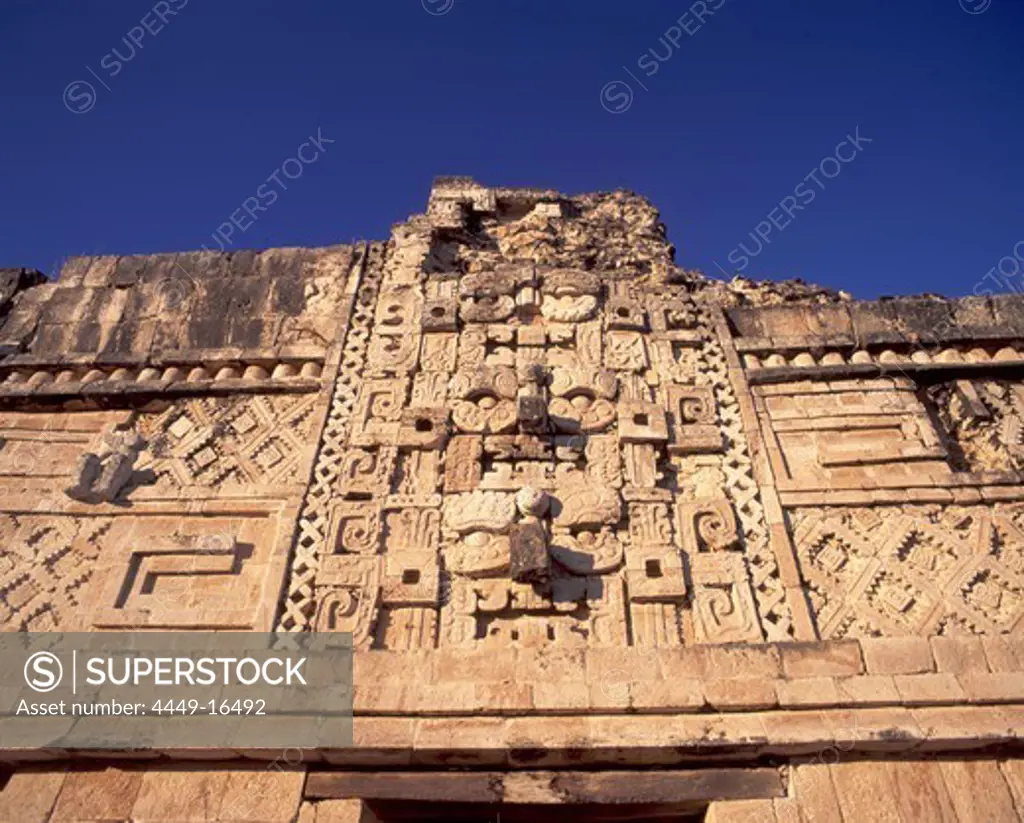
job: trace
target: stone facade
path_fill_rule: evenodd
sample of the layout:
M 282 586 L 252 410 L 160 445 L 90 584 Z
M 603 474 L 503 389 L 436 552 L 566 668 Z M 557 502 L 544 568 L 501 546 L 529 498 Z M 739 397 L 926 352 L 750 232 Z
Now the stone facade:
M 11 631 L 140 629 L 352 632 L 356 643 L 355 746 L 288 756 L 269 751 L 166 751 L 104 764 L 90 752 L 1 750 L 0 821 L 337 821 L 475 819 L 607 819 L 613 806 L 643 820 L 1010 820 L 1024 816 L 1024 767 L 1015 755 L 1024 727 L 1024 307 L 1019 297 L 864 301 L 801 283 L 718 282 L 677 267 L 656 210 L 632 193 L 567 196 L 548 190 L 487 188 L 462 177 L 437 180 L 424 213 L 394 227 L 390 241 L 328 248 L 71 259 L 54 284 L 27 270 L 0 270 L 0 629 Z

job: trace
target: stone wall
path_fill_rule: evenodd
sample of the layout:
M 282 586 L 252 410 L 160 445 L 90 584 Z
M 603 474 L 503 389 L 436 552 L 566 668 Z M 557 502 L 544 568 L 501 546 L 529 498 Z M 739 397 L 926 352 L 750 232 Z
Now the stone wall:
M 5 551 L 0 561 L 0 622 L 7 630 L 87 630 L 103 628 L 182 628 L 269 629 L 273 623 L 301 503 L 325 415 L 331 374 L 337 367 L 339 335 L 367 249 L 340 248 L 229 254 L 162 255 L 148 258 L 71 259 L 56 283 L 23 288 L 33 279 L 22 277 L 0 330 L 5 355 L 0 361 L 0 532 Z
M 609 771 L 637 769 L 689 787 L 680 768 L 718 774 L 663 802 L 716 819 L 798 820 L 800 772 L 831 775 L 845 819 L 860 819 L 854 787 L 882 785 L 900 770 L 948 799 L 946 819 L 972 819 L 956 792 L 974 785 L 1016 799 L 1024 664 L 1024 300 L 1017 296 L 865 302 L 802 283 L 718 282 L 679 267 L 655 208 L 629 192 L 569 197 L 550 190 L 487 188 L 465 178 L 439 178 L 424 213 L 395 226 L 388 242 L 326 248 L 71 259 L 54 284 L 23 270 L 0 270 L 0 625 L 4 630 L 211 629 L 352 632 L 356 642 L 356 746 L 311 754 L 257 779 L 250 760 L 281 753 L 209 751 L 227 770 L 182 768 L 180 751 L 158 752 L 160 768 L 96 768 L 89 752 L 0 750 L 11 772 L 0 807 L 38 809 L 17 819 L 346 820 L 376 813 L 349 800 L 424 800 L 460 766 L 509 793 L 439 795 L 436 802 L 529 805 L 561 780 L 577 780 L 568 804 L 643 802 Z M 264 779 L 280 813 L 224 812 L 222 799 Z M 118 812 L 64 812 L 109 786 Z M 841 746 L 839 762 L 816 770 L 797 762 Z M 869 760 L 880 755 L 938 758 L 925 768 Z M 765 758 L 782 770 L 781 795 L 766 792 Z M 415 771 L 393 798 L 385 770 Z M 170 798 L 180 793 L 189 810 L 174 818 Z M 381 771 L 368 784 L 344 770 Z M 23 760 L 56 761 L 26 773 Z M 610 782 L 580 777 L 580 764 Z M 662 784 L 643 783 L 651 803 Z

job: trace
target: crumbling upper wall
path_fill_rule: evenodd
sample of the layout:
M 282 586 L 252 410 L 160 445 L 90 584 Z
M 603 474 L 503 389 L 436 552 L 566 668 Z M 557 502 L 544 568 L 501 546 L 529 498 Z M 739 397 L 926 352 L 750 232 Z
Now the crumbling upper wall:
M 109 363 L 141 362 L 178 353 L 230 349 L 273 354 L 289 347 L 305 347 L 323 353 L 337 335 L 344 282 L 354 257 L 351 245 L 311 249 L 275 249 L 226 253 L 199 252 L 140 256 L 71 257 L 57 282 L 33 287 L 18 294 L 0 330 L 0 352 L 30 356 L 4 362 L 55 361 L 75 355 Z
M 811 304 L 730 308 L 727 315 L 734 334 L 744 339 L 744 347 L 749 350 L 756 348 L 776 349 L 815 343 L 820 347 L 932 344 L 1006 340 L 1024 337 L 1024 295 L 1010 294 L 985 297 L 969 297 L 954 299 L 901 298 L 883 301 L 854 301 L 815 305 Z
M 22 268 L 1 268 L 0 273 L 0 324 L 10 311 L 17 296 L 27 289 L 44 283 L 47 278 L 38 271 Z
M 602 271 L 607 277 L 617 275 L 630 278 L 653 277 L 664 281 L 673 269 L 673 252 L 657 210 L 644 198 L 629 192 L 596 193 L 570 197 L 553 190 L 486 188 L 466 178 L 441 178 L 434 186 L 426 216 L 452 253 L 447 264 L 454 270 L 468 273 L 484 270 L 502 261 L 519 260 L 545 265 Z

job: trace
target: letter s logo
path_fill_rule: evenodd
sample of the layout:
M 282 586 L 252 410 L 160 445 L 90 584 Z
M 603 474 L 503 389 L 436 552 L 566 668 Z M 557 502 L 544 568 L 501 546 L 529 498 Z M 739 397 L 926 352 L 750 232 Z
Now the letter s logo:
M 51 691 L 60 685 L 63 675 L 63 668 L 61 662 L 53 653 L 46 651 L 39 651 L 30 656 L 26 662 L 24 669 L 24 675 L 27 685 L 35 691 L 43 693 Z

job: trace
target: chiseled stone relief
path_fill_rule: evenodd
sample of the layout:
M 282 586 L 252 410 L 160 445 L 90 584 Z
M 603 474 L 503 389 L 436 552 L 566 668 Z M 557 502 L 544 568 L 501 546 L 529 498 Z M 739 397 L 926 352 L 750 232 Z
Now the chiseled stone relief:
M 362 650 L 564 645 L 664 647 L 878 635 L 1018 632 L 1024 497 L 1024 314 L 1017 296 L 952 301 L 913 299 L 868 303 L 800 283 L 719 282 L 677 267 L 656 210 L 642 198 L 623 192 L 566 197 L 551 191 L 485 188 L 461 177 L 436 182 L 426 212 L 396 226 L 389 242 L 320 249 L 72 260 L 56 284 L 19 274 L 4 297 L 0 349 L 0 617 L 1 628 L 268 628 L 352 632 Z
M 355 638 L 354 745 L 329 748 L 307 763 L 261 749 L 161 750 L 150 766 L 72 767 L 83 751 L 6 749 L 0 803 L 3 819 L 350 819 L 410 813 L 424 786 L 433 798 L 484 798 L 487 809 L 537 803 L 596 808 L 618 796 L 624 808 L 667 785 L 682 798 L 663 812 L 731 819 L 866 818 L 883 805 L 908 819 L 1016 819 L 1024 770 L 1007 752 L 1019 738 L 1024 597 L 1024 296 L 869 301 L 802 283 L 723 282 L 678 267 L 655 208 L 631 192 L 580 194 L 483 187 L 466 178 L 439 178 L 424 213 L 394 227 L 389 242 L 311 249 L 71 259 L 54 284 L 36 272 L 0 269 L 0 631 L 321 631 L 340 646 Z M 262 762 L 179 767 L 181 757 Z M 7 772 L 23 756 L 60 760 Z M 911 751 L 912 761 L 873 758 L 883 750 Z M 849 757 L 824 765 L 841 740 Z
M 993 506 L 926 506 L 796 509 L 790 515 L 800 562 L 822 637 L 983 634 L 1016 633 L 1024 618 L 1024 504 L 1009 504 Z
M 187 254 L 129 258 L 82 258 L 71 261 L 59 281 L 16 294 L 0 338 L 0 630 L 204 629 L 265 630 L 273 627 L 290 555 L 296 520 L 329 397 L 321 377 L 324 363 L 346 317 L 347 273 L 366 251 L 337 247 L 323 250 L 286 250 L 206 256 L 204 267 Z
M 930 387 L 929 394 L 949 439 L 953 462 L 958 469 L 973 471 L 1024 471 L 1024 383 L 1006 380 L 960 380 Z
M 367 267 L 344 344 L 339 381 L 304 513 L 281 628 L 351 631 L 362 648 L 408 649 L 459 646 L 625 645 L 660 646 L 786 638 L 791 620 L 771 550 L 735 394 L 710 312 L 679 286 L 647 284 L 629 271 L 581 265 L 585 258 L 509 249 L 515 231 L 534 232 L 543 220 L 495 220 L 486 213 L 476 234 L 461 222 L 472 207 L 439 209 L 436 199 L 427 214 L 397 228 L 386 256 Z

